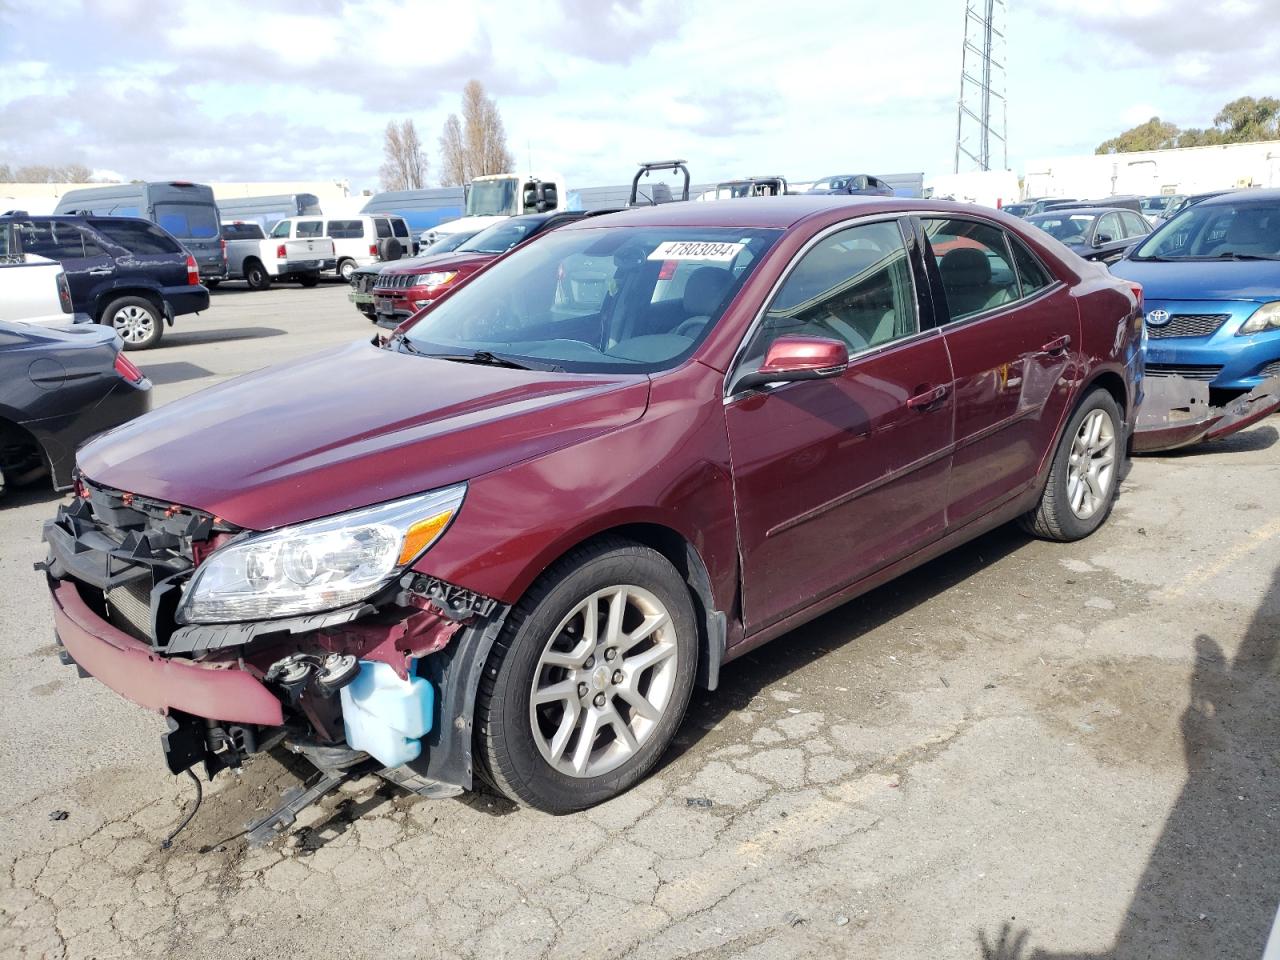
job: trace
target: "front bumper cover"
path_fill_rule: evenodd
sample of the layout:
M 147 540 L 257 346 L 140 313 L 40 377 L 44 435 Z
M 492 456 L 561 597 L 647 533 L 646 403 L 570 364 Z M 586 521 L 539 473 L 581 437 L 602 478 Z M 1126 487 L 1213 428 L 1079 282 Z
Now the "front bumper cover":
M 1144 398 L 1138 414 L 1132 446 L 1135 453 L 1173 450 L 1203 441 L 1218 439 L 1245 429 L 1280 409 L 1280 377 L 1272 377 L 1249 392 L 1225 405 L 1213 406 L 1209 404 L 1209 383 L 1176 376 L 1148 376 L 1144 380 Z

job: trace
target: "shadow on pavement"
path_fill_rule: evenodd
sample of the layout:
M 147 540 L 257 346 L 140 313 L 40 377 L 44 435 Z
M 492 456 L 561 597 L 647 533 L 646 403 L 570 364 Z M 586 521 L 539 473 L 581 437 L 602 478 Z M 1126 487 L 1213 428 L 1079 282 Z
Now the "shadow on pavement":
M 226 329 L 206 329 L 170 331 L 166 332 L 161 346 L 187 346 L 225 341 L 259 339 L 286 335 L 287 331 L 278 328 L 264 327 L 241 327 Z
M 144 368 L 144 372 L 154 385 L 164 385 L 213 376 L 213 372 L 201 366 L 186 362 L 168 362 L 170 363 L 147 364 Z
M 1099 953 L 1062 953 L 1039 947 L 1028 950 L 1034 932 L 1003 924 L 997 933 L 977 932 L 982 960 L 1125 960 L 1214 958 L 1248 960 L 1261 957 L 1280 897 L 1280 879 L 1274 866 L 1280 829 L 1276 816 L 1280 798 L 1280 778 L 1275 777 L 1275 760 L 1280 750 L 1280 713 L 1276 710 L 1280 640 L 1280 568 L 1232 660 L 1228 660 L 1219 642 L 1204 634 L 1194 637 L 1195 666 L 1190 685 L 1190 703 L 1180 719 L 1188 777 L 1156 842 L 1111 947 Z
M 711 694 L 697 689 L 675 743 L 658 765 L 663 768 L 698 743 L 708 730 L 732 711 L 746 708 L 761 691 L 835 649 L 858 642 L 860 637 L 963 581 L 1026 545 L 1030 539 L 1017 527 L 1009 523 L 916 569 L 911 575 L 898 578 L 770 642 L 723 667 L 719 688 Z

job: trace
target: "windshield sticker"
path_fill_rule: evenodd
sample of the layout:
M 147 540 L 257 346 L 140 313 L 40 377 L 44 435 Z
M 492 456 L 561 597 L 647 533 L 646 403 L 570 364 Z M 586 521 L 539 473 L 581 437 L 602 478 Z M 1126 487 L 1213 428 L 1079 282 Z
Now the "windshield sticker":
M 664 260 L 696 260 L 730 263 L 747 245 L 741 242 L 668 241 L 661 243 L 646 258 L 651 261 Z

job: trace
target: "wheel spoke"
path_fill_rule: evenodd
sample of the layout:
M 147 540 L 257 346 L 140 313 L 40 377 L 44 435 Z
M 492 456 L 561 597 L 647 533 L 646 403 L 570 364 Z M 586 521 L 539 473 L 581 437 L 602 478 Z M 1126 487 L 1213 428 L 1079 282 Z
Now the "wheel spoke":
M 633 677 L 638 678 L 641 673 L 675 655 L 676 649 L 674 644 L 662 644 L 653 647 L 632 658 L 628 658 L 624 663 L 627 672 Z
M 628 756 L 638 750 L 638 743 L 634 734 L 630 727 L 623 719 L 614 705 L 610 704 L 603 718 L 614 730 L 619 742 L 624 746 Z
M 661 718 L 662 712 L 634 687 L 629 684 L 618 688 L 618 695 L 626 701 L 637 715 L 647 720 L 655 722 Z
M 617 645 L 620 653 L 624 653 L 668 623 L 669 619 L 665 611 L 646 616 L 644 622 L 629 634 L 624 634 L 622 639 Z
M 594 647 L 594 638 L 584 636 L 569 652 L 555 649 L 549 649 L 542 655 L 542 665 L 561 667 L 572 669 L 580 667 L 586 658 Z
M 625 589 L 618 589 L 609 596 L 609 605 L 604 639 L 605 643 L 611 646 L 615 646 L 622 635 L 621 627 L 626 606 L 627 595 Z
M 550 759 L 554 762 L 560 761 L 576 727 L 582 709 L 576 699 L 568 702 L 560 723 L 549 745 Z
M 580 775 L 585 773 L 594 746 L 594 742 L 599 732 L 601 715 L 597 710 L 589 709 L 582 724 L 580 738 L 573 755 L 572 762 L 574 771 Z
M 1080 515 L 1081 508 L 1087 489 L 1086 484 L 1077 479 L 1074 493 L 1071 496 L 1071 504 L 1073 511 Z
M 533 698 L 536 706 L 559 701 L 577 701 L 577 681 L 568 678 L 558 683 L 538 689 Z

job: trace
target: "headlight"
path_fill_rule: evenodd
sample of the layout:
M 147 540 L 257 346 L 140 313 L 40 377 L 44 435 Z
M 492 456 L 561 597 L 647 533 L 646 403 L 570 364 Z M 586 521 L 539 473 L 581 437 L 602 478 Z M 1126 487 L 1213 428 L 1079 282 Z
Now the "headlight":
M 416 279 L 415 286 L 437 287 L 449 283 L 456 275 L 456 271 L 448 272 L 441 271 L 417 275 Z
M 1244 336 L 1271 330 L 1280 330 L 1280 301 L 1274 301 L 1265 304 L 1258 308 L 1241 327 L 1237 333 L 1238 336 Z
M 283 617 L 342 607 L 371 595 L 407 567 L 443 533 L 462 504 L 466 483 L 405 499 L 255 535 L 216 550 L 198 568 L 180 606 L 179 619 L 187 623 L 211 623 Z

